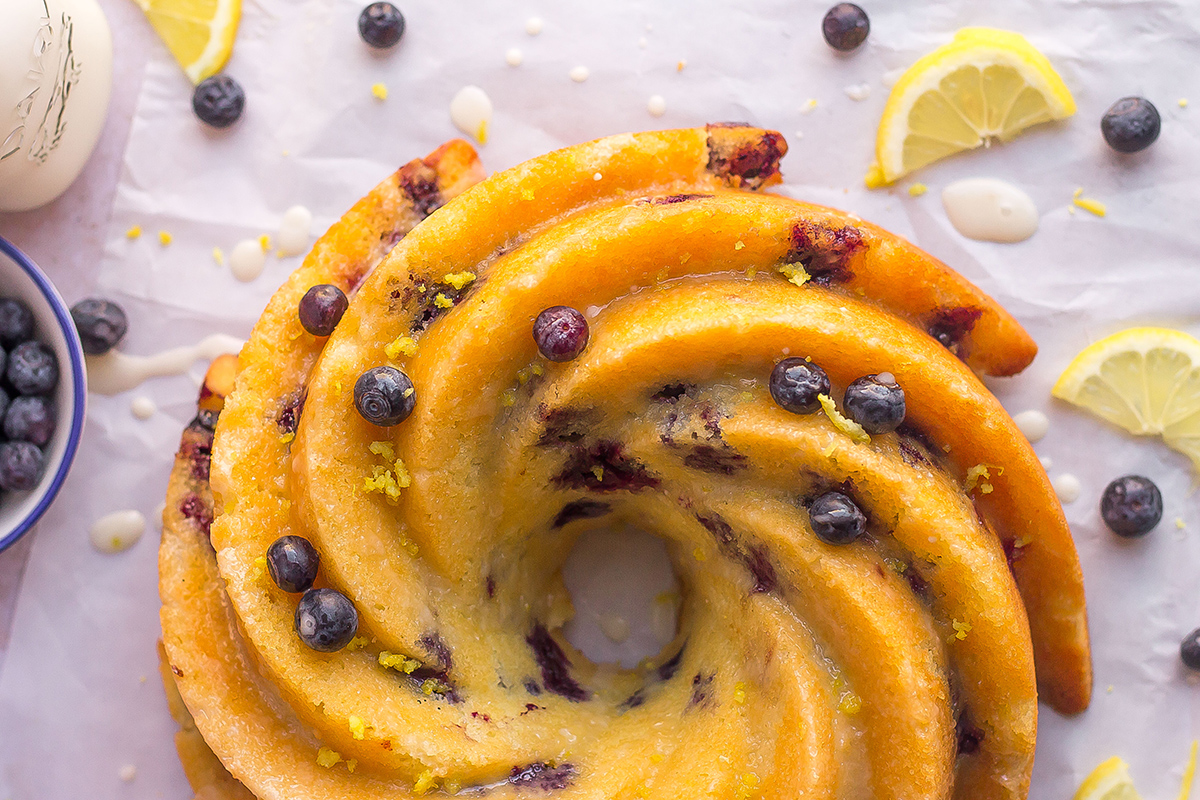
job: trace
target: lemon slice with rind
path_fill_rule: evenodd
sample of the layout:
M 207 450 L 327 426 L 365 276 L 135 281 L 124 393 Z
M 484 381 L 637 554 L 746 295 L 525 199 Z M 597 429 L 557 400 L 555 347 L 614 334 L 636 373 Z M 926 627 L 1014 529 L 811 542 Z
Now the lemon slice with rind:
M 989 144 L 993 140 L 1007 141 L 1030 126 L 1071 116 L 1076 109 L 1071 93 L 1048 60 L 1019 33 L 985 28 L 964 28 L 957 32 L 953 41 L 920 59 L 902 75 L 892 89 L 879 126 L 876 145 L 877 161 L 866 178 L 868 186 L 888 185 L 911 171 L 950 155 Z
M 143 11 L 163 42 L 195 85 L 220 71 L 230 57 L 241 14 L 241 0 L 134 0 Z
M 1167 445 L 1188 456 L 1200 470 L 1200 340 L 1180 331 L 1154 327 L 1139 327 L 1116 333 L 1089 346 L 1076 357 L 1059 378 L 1052 390 L 1054 396 L 1086 409 L 1135 435 L 1161 435 Z
M 1085 779 L 1075 794 L 1074 800 L 1141 800 L 1128 772 L 1128 765 L 1120 756 L 1115 756 L 1099 764 Z

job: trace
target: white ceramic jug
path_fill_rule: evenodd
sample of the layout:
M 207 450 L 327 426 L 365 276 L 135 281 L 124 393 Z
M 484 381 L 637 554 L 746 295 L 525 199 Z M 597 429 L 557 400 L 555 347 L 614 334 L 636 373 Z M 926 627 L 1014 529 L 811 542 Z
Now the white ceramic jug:
M 109 101 L 112 78 L 112 40 L 107 21 L 95 0 L 0 0 L 0 211 L 18 211 L 39 207 L 58 197 L 81 172 L 101 133 Z

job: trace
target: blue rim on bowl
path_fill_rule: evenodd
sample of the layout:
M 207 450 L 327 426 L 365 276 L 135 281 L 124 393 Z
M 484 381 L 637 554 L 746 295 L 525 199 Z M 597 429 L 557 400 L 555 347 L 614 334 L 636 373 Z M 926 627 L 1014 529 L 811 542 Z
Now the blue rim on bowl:
M 86 383 L 83 351 L 68 307 L 52 283 L 28 257 L 4 238 L 0 236 L 0 253 L 6 255 L 23 270 L 45 298 L 52 311 L 69 354 L 71 393 L 75 399 L 65 447 L 54 474 L 48 478 L 44 477 L 37 490 L 42 495 L 37 503 L 12 530 L 0 538 L 0 551 L 4 550 L 23 536 L 45 512 L 58 494 L 72 465 L 81 437 L 86 410 Z

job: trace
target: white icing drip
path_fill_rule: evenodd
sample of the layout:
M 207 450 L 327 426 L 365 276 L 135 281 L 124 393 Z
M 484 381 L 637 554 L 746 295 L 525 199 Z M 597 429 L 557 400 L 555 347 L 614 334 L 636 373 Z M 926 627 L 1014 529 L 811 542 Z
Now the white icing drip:
M 616 644 L 620 644 L 628 640 L 631 632 L 630 623 L 624 618 L 616 614 L 608 613 L 598 614 L 597 621 L 599 626 L 605 637 Z
M 851 85 L 844 87 L 845 94 L 851 99 L 855 101 L 862 101 L 867 99 L 870 95 L 870 86 L 867 82 L 861 84 Z
M 974 240 L 1013 243 L 1026 240 L 1037 231 L 1039 222 L 1038 211 L 1032 199 L 1021 189 L 1005 181 L 991 178 L 974 178 L 953 182 L 942 191 L 942 202 L 950 222 L 961 235 Z
M 302 254 L 308 247 L 310 238 L 310 230 L 313 219 L 312 212 L 302 205 L 296 205 L 288 209 L 283 216 L 278 236 L 278 251 L 281 256 L 290 256 Z
M 157 406 L 151 398 L 144 396 L 139 396 L 132 399 L 130 406 L 132 415 L 139 420 L 148 420 L 157 412 Z
M 1060 500 L 1064 503 L 1070 503 L 1078 499 L 1081 493 L 1082 487 L 1080 480 L 1072 474 L 1068 473 L 1063 473 L 1051 480 L 1054 489 Z
M 544 27 L 544 23 L 542 19 L 538 17 L 531 17 L 526 21 L 525 28 L 526 33 L 531 36 L 536 36 L 540 34 Z
M 244 282 L 252 281 L 262 273 L 266 263 L 266 254 L 260 241 L 256 239 L 250 239 L 239 242 L 230 253 L 229 262 L 232 273 L 237 280 Z
M 149 378 L 184 374 L 197 360 L 214 358 L 219 355 L 239 352 L 245 341 L 223 334 L 212 334 L 195 345 L 174 348 L 149 356 L 128 355 L 114 350 L 102 356 L 87 356 L 87 377 L 89 391 L 104 395 L 115 395 L 135 388 Z
M 138 542 L 144 533 L 146 521 L 143 515 L 135 510 L 121 510 L 104 516 L 94 522 L 89 531 L 90 540 L 96 549 L 105 553 L 117 553 L 128 549 Z
M 486 141 L 488 128 L 494 109 L 490 97 L 479 86 L 469 85 L 460 89 L 451 101 L 450 108 L 451 120 L 460 131 L 474 138 L 482 144 Z
M 666 113 L 667 107 L 665 98 L 661 95 L 656 94 L 651 96 L 648 101 L 647 109 L 650 114 L 655 117 L 661 117 Z
M 571 80 L 577 83 L 581 83 L 587 80 L 590 75 L 590 71 L 586 66 L 580 65 L 571 69 L 569 73 Z
M 1036 443 L 1046 436 L 1049 428 L 1049 419 L 1044 413 L 1038 410 L 1027 410 L 1014 415 L 1013 420 L 1019 429 L 1031 443 Z
M 1048 470 L 1052 468 L 1053 464 L 1053 460 L 1048 456 L 1041 456 L 1039 460 L 1044 470 Z
M 505 60 L 508 65 L 514 67 L 520 66 L 523 62 L 523 55 L 521 49 L 513 47 L 506 52 Z

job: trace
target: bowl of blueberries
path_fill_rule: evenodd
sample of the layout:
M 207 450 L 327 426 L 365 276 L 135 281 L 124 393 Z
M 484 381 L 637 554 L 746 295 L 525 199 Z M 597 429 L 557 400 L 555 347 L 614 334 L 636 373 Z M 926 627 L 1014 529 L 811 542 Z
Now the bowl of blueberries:
M 83 350 L 70 311 L 49 279 L 26 255 L 0 237 L 0 552 L 19 539 L 42 515 L 59 492 L 74 459 L 83 428 L 86 400 L 85 364 Z

